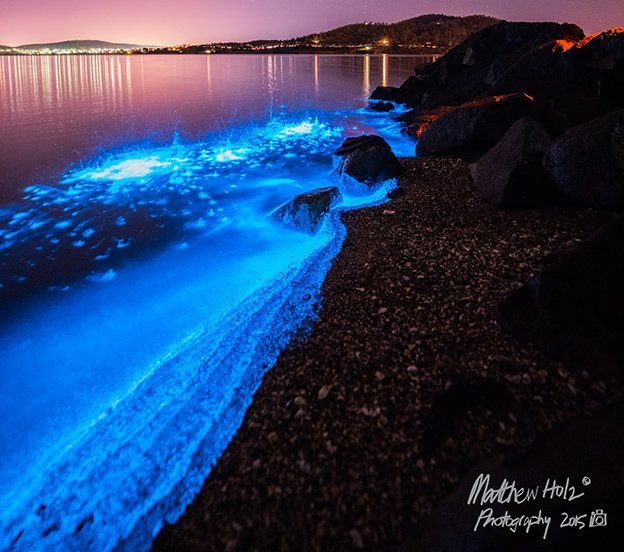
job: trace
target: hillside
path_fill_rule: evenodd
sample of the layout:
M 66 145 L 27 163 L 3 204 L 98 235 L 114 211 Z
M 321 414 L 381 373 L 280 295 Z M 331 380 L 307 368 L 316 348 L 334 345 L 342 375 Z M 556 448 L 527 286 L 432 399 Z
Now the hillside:
M 27 44 L 15 47 L 16 49 L 23 50 L 41 50 L 45 49 L 56 50 L 70 50 L 74 49 L 81 50 L 96 49 L 105 50 L 134 49 L 141 48 L 144 46 L 121 43 L 114 43 L 98 40 L 70 40 L 66 41 L 51 43 Z
M 29 53 L 35 51 L 51 50 L 57 53 L 74 53 L 92 50 L 138 50 L 149 48 L 149 53 L 159 54 L 226 53 L 304 53 L 309 52 L 354 53 L 362 50 L 366 45 L 366 51 L 379 52 L 433 53 L 442 54 L 463 41 L 472 34 L 497 23 L 498 19 L 489 16 L 477 15 L 461 17 L 436 14 L 420 16 L 394 23 L 361 23 L 348 25 L 317 34 L 312 34 L 287 40 L 256 40 L 245 42 L 229 42 L 161 47 L 114 43 L 97 40 L 72 40 L 54 43 L 28 44 L 15 47 L 13 53 Z
M 295 40 L 302 41 L 317 41 L 321 44 L 347 44 L 352 45 L 376 43 L 386 39 L 392 44 L 424 44 L 428 42 L 444 47 L 460 43 L 472 34 L 486 27 L 496 24 L 499 20 L 493 17 L 478 15 L 460 17 L 437 14 L 429 14 L 394 23 L 364 23 L 348 25 L 315 35 L 308 35 Z

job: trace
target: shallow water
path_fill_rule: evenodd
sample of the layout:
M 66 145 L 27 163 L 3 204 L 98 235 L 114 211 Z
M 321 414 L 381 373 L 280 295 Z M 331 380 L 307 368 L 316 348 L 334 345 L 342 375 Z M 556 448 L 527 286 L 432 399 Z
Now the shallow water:
M 0 300 L 4 308 L 0 328 L 0 544 L 3 548 L 15 541 L 16 549 L 145 549 L 164 521 L 174 521 L 194 494 L 235 431 L 263 375 L 292 335 L 312 321 L 322 280 L 343 239 L 338 211 L 383 201 L 391 182 L 368 194 L 348 187 L 332 174 L 332 152 L 346 136 L 372 131 L 386 136 L 398 155 L 412 155 L 414 145 L 402 139 L 392 118 L 362 109 L 372 88 L 381 82 L 397 84 L 412 71 L 418 59 L 335 56 L 104 57 L 64 58 L 0 58 L 0 90 L 3 203 L 0 208 Z M 266 218 L 271 211 L 297 193 L 334 183 L 342 186 L 344 200 L 315 236 L 285 229 Z

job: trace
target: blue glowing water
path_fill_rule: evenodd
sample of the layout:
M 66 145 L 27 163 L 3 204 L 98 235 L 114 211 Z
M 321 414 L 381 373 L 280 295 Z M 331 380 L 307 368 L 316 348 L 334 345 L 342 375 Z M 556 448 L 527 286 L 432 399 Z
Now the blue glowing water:
M 313 320 L 321 284 L 345 234 L 338 215 L 343 210 L 384 201 L 391 182 L 363 195 L 343 187 L 343 202 L 331 212 L 316 235 L 293 231 L 272 222 L 266 215 L 301 191 L 341 183 L 332 173 L 332 152 L 346 136 L 374 132 L 385 136 L 398 155 L 413 155 L 413 144 L 401 138 L 392 117 L 363 110 L 278 110 L 267 118 L 190 140 L 177 136 L 168 144 L 147 141 L 102 153 L 73 166 L 49 183 L 27 186 L 21 198 L 0 207 L 0 299 L 6 307 L 0 323 L 0 545 L 21 550 L 144 550 L 165 521 L 176 521 L 235 432 L 263 376 L 290 338 Z

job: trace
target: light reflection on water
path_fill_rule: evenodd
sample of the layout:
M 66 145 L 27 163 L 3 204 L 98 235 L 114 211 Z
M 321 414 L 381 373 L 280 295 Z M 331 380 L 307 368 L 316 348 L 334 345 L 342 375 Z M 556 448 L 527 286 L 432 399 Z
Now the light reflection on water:
M 397 85 L 413 72 L 414 66 L 430 59 L 425 57 L 388 56 L 385 65 L 381 56 L 262 56 L 258 55 L 196 56 L 0 56 L 0 200 L 16 199 L 23 187 L 44 182 L 60 172 L 69 164 L 90 157 L 102 149 L 109 150 L 148 139 L 169 144 L 176 128 L 192 141 L 205 133 L 262 120 L 282 109 L 289 111 L 350 109 L 363 106 L 372 89 L 386 79 L 390 85 Z
M 312 319 L 321 283 L 345 233 L 335 212 L 316 236 L 285 230 L 267 220 L 266 214 L 297 193 L 333 183 L 331 151 L 347 136 L 371 131 L 385 135 L 398 155 L 411 155 L 414 145 L 399 137 L 397 125 L 390 117 L 361 109 L 368 91 L 392 71 L 393 57 L 383 62 L 378 58 L 266 56 L 134 58 L 102 57 L 0 59 L 2 124 L 19 138 L 6 151 L 9 161 L 39 149 L 42 154 L 22 166 L 26 186 L 14 185 L 0 211 L 0 295 L 7 304 L 24 290 L 39 291 L 0 320 L 0 542 L 3 547 L 19 535 L 17 549 L 108 549 L 119 543 L 128 550 L 144 549 L 164 519 L 174 521 L 236 430 L 262 376 L 293 333 Z M 66 149 L 78 143 L 83 152 L 106 147 L 57 172 L 50 168 L 56 150 L 67 165 Z M 385 187 L 366 197 L 346 196 L 342 209 L 384 200 Z M 19 141 L 40 120 L 42 129 L 27 143 Z M 45 181 L 27 182 L 44 167 Z M 85 128 L 95 133 L 85 139 Z

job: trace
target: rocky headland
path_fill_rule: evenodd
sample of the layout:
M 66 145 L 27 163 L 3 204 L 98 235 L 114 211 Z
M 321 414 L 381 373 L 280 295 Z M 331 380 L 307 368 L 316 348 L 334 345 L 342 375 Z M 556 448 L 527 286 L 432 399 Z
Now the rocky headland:
M 391 112 L 397 103 L 410 107 L 401 117 L 405 132 L 416 140 L 416 158 L 397 160 L 381 138 L 350 138 L 337 152 L 339 171 L 366 185 L 395 176 L 399 184 L 385 205 L 342 214 L 348 234 L 324 284 L 322 309 L 309 334 L 293 341 L 265 377 L 242 426 L 180 521 L 162 530 L 154 542 L 155 550 L 415 550 L 432 551 L 569 550 L 621 550 L 624 479 L 623 414 L 624 318 L 624 28 L 586 37 L 580 28 L 568 24 L 503 22 L 478 32 L 436 62 L 417 71 L 400 88 L 378 87 L 371 99 L 371 108 Z M 553 519 L 546 539 L 538 529 L 474 528 L 481 508 L 466 503 L 476 476 L 486 472 L 499 487 L 504 478 L 521 486 L 567 486 L 556 499 L 539 498 L 529 504 L 493 505 L 499 515 L 547 515 Z M 327 188 L 292 201 L 306 204 L 312 231 L 337 193 Z M 588 528 L 590 511 L 606 511 L 609 523 Z M 582 517 L 584 525 L 561 526 L 563 513 Z M 575 502 L 566 499 L 571 484 L 585 494 Z M 282 207 L 292 221 L 292 204 Z

